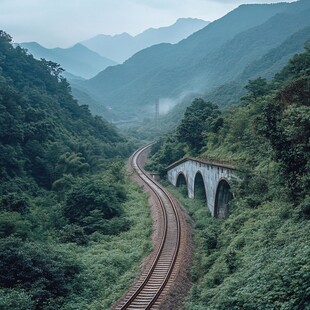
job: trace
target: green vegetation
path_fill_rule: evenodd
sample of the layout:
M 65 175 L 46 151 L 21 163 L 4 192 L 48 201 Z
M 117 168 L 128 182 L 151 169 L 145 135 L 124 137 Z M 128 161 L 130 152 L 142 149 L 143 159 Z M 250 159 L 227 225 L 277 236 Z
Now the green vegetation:
M 145 195 L 139 187 L 126 180 L 127 191 L 127 200 L 122 205 L 126 222 L 130 223 L 130 228 L 120 232 L 115 232 L 115 228 L 119 229 L 123 222 L 113 223 L 114 230 L 110 235 L 98 231 L 86 236 L 80 226 L 71 227 L 65 226 L 57 231 L 53 226 L 47 231 L 49 235 L 38 241 L 37 231 L 32 239 L 28 238 L 22 241 L 21 237 L 14 234 L 9 237 L 0 239 L 0 298 L 0 309 L 64 309 L 68 310 L 79 309 L 108 309 L 123 293 L 138 275 L 140 261 L 151 251 L 150 237 L 152 226 L 150 215 Z M 29 214 L 39 217 L 41 221 L 36 218 L 32 225 L 47 225 L 41 220 L 50 221 L 57 215 L 51 210 L 40 210 L 40 214 Z
M 309 220 L 300 219 L 298 210 L 293 208 L 291 203 L 276 201 L 262 203 L 256 208 L 250 207 L 244 199 L 235 199 L 233 206 L 234 210 L 227 220 L 212 218 L 204 203 L 186 198 L 177 190 L 169 188 L 187 209 L 194 221 L 194 233 L 195 251 L 192 272 L 193 285 L 185 305 L 185 309 L 197 310 L 208 309 L 298 309 L 309 309 L 310 301 L 309 287 L 310 269 L 309 259 L 310 249 L 310 243 L 308 235 L 310 224 Z
M 115 128 L 100 117 L 93 117 L 86 106 L 80 106 L 72 97 L 68 83 L 62 76 L 62 68 L 53 62 L 35 59 L 22 48 L 11 46 L 11 36 L 0 30 L 0 216 L 0 309 L 97 309 L 108 308 L 123 292 L 138 272 L 138 264 L 150 249 L 151 222 L 145 194 L 129 181 L 124 170 L 124 159 L 131 153 L 133 146 L 117 133 Z
M 227 161 L 239 168 L 240 181 L 232 183 L 232 187 L 235 197 L 230 203 L 230 214 L 227 220 L 211 218 L 206 206 L 201 202 L 184 198 L 181 191 L 174 190 L 194 220 L 195 239 L 195 255 L 192 275 L 194 284 L 186 302 L 186 309 L 310 309 L 310 265 L 309 261 L 310 247 L 309 229 L 310 209 L 310 139 L 310 52 L 309 43 L 306 43 L 305 52 L 294 56 L 280 73 L 276 74 L 270 82 L 262 78 L 250 81 L 246 87 L 246 94 L 239 103 L 221 112 L 213 105 L 200 99 L 195 100 L 187 110 L 181 123 L 174 132 L 154 146 L 152 154 L 153 162 L 148 165 L 150 169 L 164 172 L 164 168 L 175 160 L 174 155 L 196 155 L 200 158 Z M 190 135 L 179 135 L 194 127 L 198 130 L 190 141 Z M 198 115 L 204 115 L 200 120 Z
M 66 310 L 81 309 L 90 309 L 94 310 L 107 309 L 117 300 L 118 300 L 139 274 L 139 266 L 141 261 L 151 250 L 150 237 L 152 230 L 152 223 L 149 210 L 147 203 L 147 197 L 140 187 L 128 181 L 126 185 L 127 187 L 127 201 L 123 204 L 123 208 L 126 215 L 126 219 L 130 224 L 130 229 L 113 235 L 107 235 L 97 232 L 90 235 L 88 246 L 80 246 L 72 243 L 58 244 L 59 248 L 64 248 L 69 253 L 75 256 L 78 263 L 82 266 L 82 270 L 79 274 L 78 279 L 71 284 L 77 290 L 68 296 L 61 308 Z M 114 226 L 119 227 L 118 222 Z
M 177 129 L 177 137 L 180 142 L 186 143 L 190 150 L 194 153 L 199 151 L 204 144 L 203 134 L 204 130 L 215 132 L 217 131 L 218 127 L 222 125 L 222 119 L 218 117 L 221 114 L 218 107 L 209 102 L 205 102 L 201 99 L 195 99 L 192 104 L 192 105 L 188 107 L 186 111 L 183 119 Z M 213 128 L 205 128 L 206 124 Z
M 107 309 L 119 298 L 137 274 L 139 261 L 150 251 L 151 220 L 145 195 L 140 188 L 129 181 L 124 172 L 124 160 L 132 150 L 132 145 L 117 133 L 116 129 L 100 117 L 93 117 L 85 105 L 79 106 L 72 96 L 69 85 L 62 75 L 62 68 L 57 64 L 43 59 L 39 62 L 20 47 L 14 48 L 9 35 L 0 30 L 0 309 L 66 309 Z M 236 198 L 230 204 L 230 217 L 226 220 L 210 218 L 205 205 L 180 197 L 194 219 L 196 251 L 192 273 L 194 284 L 186 304 L 189 309 L 309 309 L 310 299 L 309 229 L 310 209 L 309 143 L 310 123 L 309 99 L 310 95 L 310 49 L 307 43 L 305 53 L 295 56 L 283 70 L 270 82 L 261 77 L 250 81 L 240 102 L 224 111 L 211 102 L 197 98 L 186 111 L 183 120 L 174 132 L 157 143 L 152 149 L 153 161 L 148 167 L 164 174 L 166 166 L 185 155 L 229 161 L 239 167 L 241 181 L 231 185 Z M 298 10 L 303 6 L 308 9 L 308 2 L 300 1 L 289 19 L 280 15 L 268 22 L 270 18 L 290 5 L 280 5 L 259 14 L 254 9 L 244 25 L 237 19 L 229 34 L 220 27 L 216 42 L 222 46 L 225 42 L 231 58 L 221 64 L 225 69 L 240 56 L 236 49 L 233 54 L 229 47 L 247 38 L 244 42 L 255 42 L 254 48 L 263 45 L 258 39 L 255 31 L 267 33 L 281 19 L 280 25 L 287 23 L 276 42 L 286 39 L 288 29 L 292 34 L 306 26 L 307 22 L 303 22 L 309 11 Z M 180 88 L 181 82 L 173 76 L 196 82 L 182 69 L 188 65 L 195 69 L 191 60 L 183 62 L 182 54 L 173 53 L 171 45 L 160 45 L 152 49 L 148 49 L 124 64 L 132 74 L 122 74 L 122 78 L 132 80 L 141 68 L 158 81 L 151 87 L 155 95 L 161 88 L 169 94 L 172 86 L 153 71 L 154 59 L 159 69 L 179 57 L 183 65 L 171 71 L 166 77 Z M 180 44 L 182 52 L 191 46 L 191 40 L 200 42 L 200 34 Z M 228 83 L 227 96 L 240 88 L 240 83 Z M 129 88 L 124 87 L 127 99 L 136 100 Z M 203 43 L 197 45 L 200 55 L 206 55 Z M 229 15 L 228 22 L 239 16 L 237 11 Z M 160 51 L 166 51 L 164 58 L 153 58 Z M 267 40 L 274 41 L 275 28 Z M 214 27 L 225 24 L 227 20 L 220 20 Z M 279 54 L 275 49 L 266 59 Z M 208 41 L 214 35 L 206 29 Z M 144 84 L 147 76 L 142 76 L 138 82 Z M 138 61 L 144 55 L 148 56 L 143 63 Z M 299 41 L 307 32 L 301 31 Z M 262 27 L 250 28 L 263 22 Z M 234 37 L 242 30 L 244 35 Z M 222 58 L 216 52 L 212 56 Z M 198 65 L 205 72 L 206 67 Z

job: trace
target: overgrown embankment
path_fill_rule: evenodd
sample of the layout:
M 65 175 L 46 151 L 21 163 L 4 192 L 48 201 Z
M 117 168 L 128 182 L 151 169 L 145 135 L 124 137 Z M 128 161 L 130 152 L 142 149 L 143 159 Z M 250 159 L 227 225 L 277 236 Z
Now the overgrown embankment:
M 72 96 L 69 85 L 61 74 L 63 70 L 55 63 L 45 60 L 37 61 L 24 50 L 11 44 L 12 37 L 0 30 L 0 309 L 24 310 L 55 309 L 106 309 L 121 296 L 137 272 L 139 263 L 150 250 L 151 219 L 145 194 L 129 181 L 124 171 L 125 159 L 131 153 L 133 146 L 117 133 L 116 129 L 100 117 L 93 117 L 86 106 L 79 106 Z

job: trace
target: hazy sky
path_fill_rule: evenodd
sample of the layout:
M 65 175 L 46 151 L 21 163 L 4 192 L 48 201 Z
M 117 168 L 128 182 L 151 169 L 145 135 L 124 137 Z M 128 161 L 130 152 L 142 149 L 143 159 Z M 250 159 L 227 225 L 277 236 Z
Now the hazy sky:
M 179 17 L 192 17 L 212 21 L 221 17 L 241 4 L 246 3 L 262 3 L 293 2 L 293 0 L 178 0 L 0 0 L 0 29 L 9 33 L 16 42 L 36 41 L 47 47 L 67 47 L 75 43 L 92 37 L 98 34 L 115 34 L 125 32 L 135 35 L 151 27 L 156 28 L 173 24 Z

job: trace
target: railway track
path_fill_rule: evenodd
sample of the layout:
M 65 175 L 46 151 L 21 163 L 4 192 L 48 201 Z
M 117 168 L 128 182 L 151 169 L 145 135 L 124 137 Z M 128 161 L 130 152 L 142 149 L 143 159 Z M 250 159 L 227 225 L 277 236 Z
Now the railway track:
M 120 310 L 129 309 L 158 309 L 171 283 L 169 285 L 172 276 L 175 272 L 181 241 L 181 222 L 178 207 L 170 194 L 148 175 L 140 164 L 141 158 L 151 145 L 149 145 L 136 151 L 131 158 L 131 164 L 134 170 L 144 183 L 147 188 L 156 196 L 160 215 L 159 225 L 160 232 L 159 236 L 160 240 L 159 245 L 154 251 L 153 260 L 148 269 L 142 274 L 140 278 L 135 284 L 118 303 L 114 309 Z

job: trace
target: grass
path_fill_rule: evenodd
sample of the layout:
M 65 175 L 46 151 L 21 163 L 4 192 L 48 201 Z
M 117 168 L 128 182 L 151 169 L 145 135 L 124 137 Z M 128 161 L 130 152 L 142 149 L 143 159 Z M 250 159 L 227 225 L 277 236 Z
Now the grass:
M 151 250 L 151 242 L 152 222 L 146 194 L 136 185 L 132 181 L 128 181 L 128 200 L 124 206 L 127 216 L 131 223 L 131 229 L 116 236 L 104 236 L 96 233 L 92 237 L 93 239 L 87 247 L 80 246 L 73 244 L 61 244 L 62 249 L 75 255 L 77 260 L 82 264 L 83 270 L 76 284 L 76 292 L 67 299 L 62 309 L 66 310 L 81 309 L 88 309 L 92 310 L 103 309 L 109 309 L 113 303 L 118 300 L 139 274 L 139 266 L 142 260 Z

